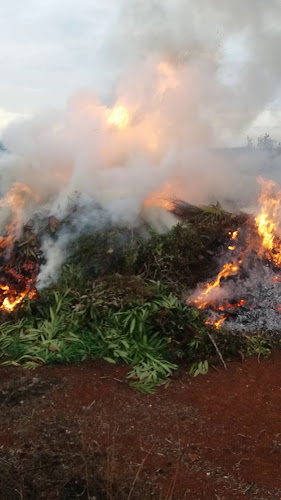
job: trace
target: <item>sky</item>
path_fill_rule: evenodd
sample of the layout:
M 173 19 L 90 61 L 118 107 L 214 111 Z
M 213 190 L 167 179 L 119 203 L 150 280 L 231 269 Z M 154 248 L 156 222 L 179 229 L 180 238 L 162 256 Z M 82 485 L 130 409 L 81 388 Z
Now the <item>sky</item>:
M 33 114 L 48 108 L 62 107 L 69 96 L 81 88 L 103 87 L 99 74 L 101 59 L 100 51 L 108 30 L 118 10 L 118 0 L 58 0 L 26 0 L 22 3 L 17 0 L 10 0 L 1 4 L 0 29 L 0 129 L 14 118 Z
M 63 108 L 69 97 L 80 89 L 93 89 L 106 99 L 106 92 L 123 62 L 118 56 L 118 48 L 114 53 L 114 35 L 118 44 L 124 35 L 124 30 L 128 32 L 127 44 L 130 43 L 130 35 L 135 42 L 158 44 L 153 38 L 154 27 L 157 36 L 161 39 L 161 2 L 154 0 L 129 0 L 26 0 L 22 3 L 18 0 L 10 0 L 1 4 L 0 27 L 0 133 L 6 125 L 15 119 L 25 118 L 43 111 Z M 206 16 L 206 21 L 199 19 L 202 40 L 211 34 L 213 48 L 225 43 L 225 53 L 232 64 L 225 66 L 225 77 L 235 85 L 240 61 L 247 53 L 245 46 L 241 49 L 241 40 L 234 38 L 224 38 L 224 26 L 209 24 Z M 267 131 L 277 134 L 281 123 L 281 107 L 277 101 L 267 107 L 253 123 L 250 132 L 258 134 Z M 148 27 L 149 37 L 141 27 L 137 32 L 130 19 L 130 6 L 138 5 L 144 22 Z M 238 4 L 236 13 L 243 30 L 248 27 L 240 21 L 248 12 L 244 12 L 245 4 L 231 0 L 225 0 L 222 6 Z M 171 14 L 171 40 L 176 44 L 178 16 L 173 23 L 172 15 L 176 12 L 176 8 L 168 10 Z M 111 34 L 112 28 L 116 29 L 118 17 L 123 8 L 123 20 L 119 30 Z M 249 14 L 255 24 L 257 33 L 259 20 L 254 8 Z M 179 0 L 163 0 L 164 6 L 185 4 Z M 278 10 L 278 0 L 269 0 L 266 5 Z M 198 6 L 202 5 L 202 13 L 211 3 L 198 0 Z M 220 13 L 219 5 L 221 0 L 212 2 L 217 6 L 216 20 Z M 184 33 L 184 22 L 178 31 Z M 112 51 L 111 65 L 107 63 L 110 59 L 109 51 Z M 256 5 L 266 3 L 256 0 Z M 196 41 L 196 30 L 192 35 Z M 266 18 L 267 8 L 263 7 Z M 107 44 L 107 39 L 111 39 L 111 44 Z M 130 57 L 130 49 L 128 45 L 128 57 Z M 188 29 L 192 30 L 191 23 Z

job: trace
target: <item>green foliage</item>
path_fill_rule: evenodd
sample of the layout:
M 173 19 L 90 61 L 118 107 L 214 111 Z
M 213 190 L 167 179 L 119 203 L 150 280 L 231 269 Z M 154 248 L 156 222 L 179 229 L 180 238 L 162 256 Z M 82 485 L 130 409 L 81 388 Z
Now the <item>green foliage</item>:
M 93 279 L 101 275 L 119 272 L 125 273 L 127 267 L 129 268 L 134 265 L 134 251 L 133 234 L 127 229 L 119 230 L 115 228 L 101 231 L 90 232 L 81 236 L 78 240 L 74 242 L 70 251 L 71 255 L 69 263 L 79 267 L 83 272 L 84 283 L 89 277 Z
M 135 387 L 140 383 L 140 389 L 152 392 L 152 387 L 166 378 L 176 366 L 166 359 L 165 354 L 167 350 L 168 340 L 160 336 L 158 331 L 153 330 L 153 317 L 161 307 L 169 305 L 173 307 L 174 302 L 170 297 L 162 299 L 156 295 L 149 301 L 144 300 L 142 305 L 116 309 L 97 296 L 95 299 L 91 293 L 78 296 L 67 288 L 64 292 L 54 291 L 44 295 L 48 297 L 48 306 L 40 300 L 36 305 L 36 311 L 26 316 L 14 324 L 10 322 L 4 323 L 0 326 L 0 349 L 5 362 L 33 367 L 45 363 L 80 361 L 89 356 L 102 358 L 110 362 L 122 361 L 131 365 L 132 369 L 129 377 Z
M 86 288 L 81 288 L 79 268 L 68 267 L 63 270 L 61 281 L 55 289 L 46 289 L 37 302 L 25 304 L 22 318 L 0 325 L 0 350 L 3 362 L 23 365 L 30 368 L 46 363 L 60 363 L 75 362 L 90 358 L 101 358 L 113 363 L 124 362 L 132 367 L 128 377 L 131 386 L 143 392 L 153 393 L 156 385 L 163 382 L 181 361 L 192 364 L 190 372 L 195 376 L 207 373 L 210 363 L 217 355 L 209 336 L 210 326 L 206 325 L 199 311 L 189 307 L 159 282 L 144 281 L 139 277 L 126 277 L 116 274 L 89 282 Z M 248 339 L 223 331 L 211 333 L 216 344 L 225 357 L 233 357 L 239 350 L 251 354 L 268 354 L 268 348 L 264 339 L 257 336 Z M 68 287 L 73 279 L 75 286 Z
M 267 339 L 261 334 L 257 334 L 250 337 L 247 337 L 247 345 L 246 350 L 245 352 L 247 356 L 257 355 L 260 357 L 262 354 L 265 358 L 269 356 L 271 352 L 271 346 L 269 343 L 268 339 Z
M 136 233 L 126 230 L 111 229 L 89 233 L 80 237 L 72 246 L 70 250 L 69 267 L 70 274 L 63 272 L 67 285 L 72 279 L 71 273 L 80 271 L 76 281 L 86 283 L 89 278 L 93 279 L 118 273 L 124 276 L 140 274 L 148 280 L 160 280 L 176 293 L 184 287 L 193 286 L 199 279 L 203 277 L 210 265 L 210 258 L 202 261 L 201 252 L 205 252 L 217 237 L 214 227 L 218 228 L 217 220 L 225 214 L 218 205 L 216 206 L 199 208 L 200 223 L 192 224 L 186 223 L 177 225 L 165 234 L 160 234 L 151 229 L 148 231 L 147 238 L 142 237 Z M 210 220 L 214 222 L 210 228 Z M 229 230 L 229 220 L 226 228 Z
M 163 382 L 181 360 L 191 363 L 208 356 L 214 355 L 214 347 L 207 334 L 209 330 L 197 310 L 189 308 L 165 287 L 158 282 L 145 282 L 139 277 L 127 277 L 114 275 L 89 283 L 86 289 L 64 287 L 70 282 L 62 280 L 55 289 L 46 289 L 37 302 L 31 307 L 29 302 L 25 306 L 24 316 L 16 322 L 3 323 L 0 327 L 0 350 L 4 362 L 21 364 L 28 367 L 33 367 L 45 363 L 63 363 L 83 360 L 88 357 L 101 358 L 113 363 L 121 361 L 129 364 L 132 368 L 128 378 L 132 386 L 144 392 L 152 393 L 156 385 Z M 70 277 L 74 277 L 77 285 L 77 273 L 68 268 L 62 272 Z M 199 363 L 196 369 L 202 374 L 206 363 L 202 367 Z
M 194 376 L 195 377 L 199 375 L 204 375 L 208 373 L 209 369 L 209 364 L 207 360 L 198 362 L 192 364 L 190 370 L 190 374 Z
M 85 284 L 85 272 L 81 264 L 67 263 L 62 268 L 60 278 L 60 284 L 62 288 L 66 287 L 68 288 L 72 287 L 79 290 L 83 288 Z
M 146 240 L 141 239 L 138 243 L 138 253 L 135 266 L 135 272 L 140 273 L 148 279 L 159 280 L 163 283 L 168 285 L 170 289 L 177 293 L 185 287 L 189 286 L 193 286 L 201 274 L 202 262 L 199 257 L 206 243 L 203 232 L 201 233 L 197 232 L 196 228 L 189 224 L 176 226 L 166 234 L 159 234 L 152 231 L 150 239 Z
M 206 373 L 210 365 L 219 359 L 212 338 L 226 361 L 240 352 L 248 354 L 268 355 L 271 349 L 264 336 L 247 337 L 226 331 L 213 331 L 210 339 L 211 326 L 206 325 L 200 312 L 187 306 L 181 298 L 183 287 L 192 286 L 210 266 L 209 259 L 203 265 L 199 255 L 215 236 L 207 227 L 220 217 L 220 233 L 222 225 L 220 207 L 213 207 L 206 211 L 201 207 L 200 223 L 198 227 L 187 225 L 178 225 L 165 235 L 160 235 L 153 232 L 149 240 L 139 239 L 129 231 L 111 231 L 89 234 L 80 238 L 73 246 L 71 259 L 62 269 L 59 281 L 56 285 L 43 291 L 36 302 L 26 301 L 16 316 L 10 315 L 10 321 L 0 324 L 0 355 L 3 363 L 23 365 L 30 368 L 46 363 L 64 363 L 81 361 L 87 358 L 101 358 L 113 363 L 124 362 L 132 367 L 127 379 L 131 386 L 143 392 L 154 393 L 156 385 L 163 383 L 180 362 L 191 364 L 191 373 L 195 376 Z M 229 219 L 225 224 L 229 231 Z
M 135 241 L 131 241 L 126 247 L 124 250 L 123 257 L 123 263 L 124 261 L 123 267 L 124 271 L 122 272 L 127 273 L 134 272 L 134 269 L 137 261 L 138 255 L 138 249 L 137 242 Z
M 206 252 L 217 246 L 219 238 L 223 237 L 224 231 L 227 236 L 232 224 L 235 228 L 246 217 L 239 216 L 237 220 L 232 218 L 218 205 L 195 207 L 191 205 L 184 205 L 184 222 L 178 224 L 165 234 L 160 234 L 146 227 L 146 237 L 142 234 L 124 229 L 109 229 L 85 234 L 72 244 L 68 266 L 64 267 L 61 280 L 68 286 L 77 288 L 78 284 L 86 286 L 88 279 L 93 280 L 118 273 L 123 276 L 140 275 L 146 280 L 160 281 L 176 294 L 182 293 L 183 289 L 195 286 L 197 282 L 206 278 L 206 274 L 210 273 L 211 262 L 210 255 Z M 75 281 L 75 273 L 79 274 Z

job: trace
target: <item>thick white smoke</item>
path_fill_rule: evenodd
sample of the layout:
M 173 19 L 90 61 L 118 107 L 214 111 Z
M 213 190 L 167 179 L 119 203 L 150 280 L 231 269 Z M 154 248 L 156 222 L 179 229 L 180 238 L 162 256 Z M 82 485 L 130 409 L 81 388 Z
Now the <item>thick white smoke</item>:
M 3 196 L 15 181 L 23 183 L 33 191 L 36 201 L 30 206 L 25 218 L 38 211 L 64 217 L 75 192 L 83 193 L 81 198 L 88 208 L 82 210 L 83 215 L 70 234 L 64 233 L 55 245 L 46 241 L 44 245 L 47 257 L 47 265 L 41 272 L 41 284 L 45 285 L 54 277 L 65 256 L 69 241 L 85 228 L 95 228 L 110 223 L 135 227 L 145 218 L 162 229 L 166 222 L 169 227 L 175 220 L 162 208 L 161 216 L 154 203 L 144 203 L 152 198 L 173 196 L 183 198 L 192 203 L 206 203 L 217 200 L 247 203 L 255 190 L 255 177 L 264 167 L 265 157 L 244 154 L 237 158 L 221 154 L 215 148 L 244 136 L 258 115 L 276 99 L 279 88 L 281 65 L 279 46 L 281 35 L 278 20 L 281 14 L 281 2 L 272 0 L 266 4 L 260 0 L 254 4 L 240 0 L 222 0 L 210 2 L 206 0 L 155 0 L 148 2 L 141 0 L 125 0 L 103 48 L 103 61 L 104 83 L 101 95 L 107 98 L 106 102 L 93 91 L 81 91 L 69 99 L 65 110 L 49 113 L 12 126 L 4 133 L 3 140 L 10 153 L 1 157 L 0 165 L 1 187 Z M 274 159 L 274 171 L 278 177 L 279 160 Z
M 271 102 L 278 96 L 281 70 L 281 58 L 279 47 L 281 32 L 280 25 L 281 5 L 279 0 L 271 0 L 266 4 L 261 0 L 250 2 L 238 0 L 154 0 L 147 2 L 140 0 L 124 0 L 119 17 L 111 31 L 111 35 L 105 44 L 109 68 L 115 63 L 115 70 L 125 67 L 153 53 L 157 53 L 174 61 L 193 65 L 203 72 L 201 82 L 206 85 L 213 96 L 206 109 L 212 112 L 211 122 L 213 127 L 213 119 L 223 129 L 229 128 L 229 132 L 233 135 L 241 132 Z M 206 70 L 209 76 L 207 80 L 203 76 Z M 215 80 L 215 86 L 210 86 L 211 81 Z

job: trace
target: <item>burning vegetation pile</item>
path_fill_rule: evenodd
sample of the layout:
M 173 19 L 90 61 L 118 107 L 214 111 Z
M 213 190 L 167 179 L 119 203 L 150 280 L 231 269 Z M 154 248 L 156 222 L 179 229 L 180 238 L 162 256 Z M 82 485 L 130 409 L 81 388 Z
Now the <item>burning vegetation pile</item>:
M 281 304 L 281 246 L 278 236 L 278 220 L 281 196 L 274 184 L 262 181 L 259 213 L 256 217 L 244 213 L 228 214 L 218 205 L 211 207 L 197 207 L 181 202 L 171 202 L 170 209 L 178 218 L 178 224 L 165 234 L 159 234 L 147 226 L 134 231 L 111 226 L 99 231 L 86 231 L 73 241 L 68 249 L 68 260 L 60 269 L 56 283 L 37 291 L 40 269 L 46 262 L 43 251 L 45 235 L 55 243 L 66 228 L 72 227 L 71 214 L 60 222 L 55 217 L 38 217 L 21 227 L 20 236 L 15 227 L 23 222 L 15 217 L 1 238 L 1 306 L 0 345 L 2 362 L 34 367 L 44 363 L 63 363 L 80 361 L 89 357 L 99 357 L 112 362 L 122 361 L 132 366 L 128 377 L 133 387 L 152 393 L 155 385 L 165 381 L 180 362 L 191 363 L 191 371 L 196 374 L 205 372 L 210 364 L 216 364 L 237 355 L 268 354 L 274 342 L 279 342 L 279 328 Z M 19 184 L 14 190 L 21 199 L 25 194 L 24 189 Z
M 221 261 L 221 269 L 216 278 L 205 285 L 198 288 L 188 301 L 189 304 L 207 312 L 207 322 L 217 328 L 223 324 L 231 330 L 253 332 L 266 331 L 271 335 L 280 333 L 280 310 L 281 292 L 280 285 L 281 245 L 278 236 L 280 232 L 279 224 L 281 203 L 279 191 L 273 182 L 260 180 L 263 188 L 259 199 L 260 211 L 256 217 L 249 217 L 246 226 L 229 233 L 229 240 Z

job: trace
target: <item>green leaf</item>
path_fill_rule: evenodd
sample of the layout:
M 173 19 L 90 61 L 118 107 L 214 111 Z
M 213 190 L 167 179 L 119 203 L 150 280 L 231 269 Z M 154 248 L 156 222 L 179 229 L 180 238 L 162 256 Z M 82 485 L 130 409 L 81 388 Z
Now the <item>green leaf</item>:
M 133 318 L 130 325 L 130 334 L 132 334 L 135 328 L 136 322 L 136 318 Z
M 116 360 L 112 358 L 105 356 L 103 356 L 103 359 L 108 362 L 114 364 L 116 364 Z

